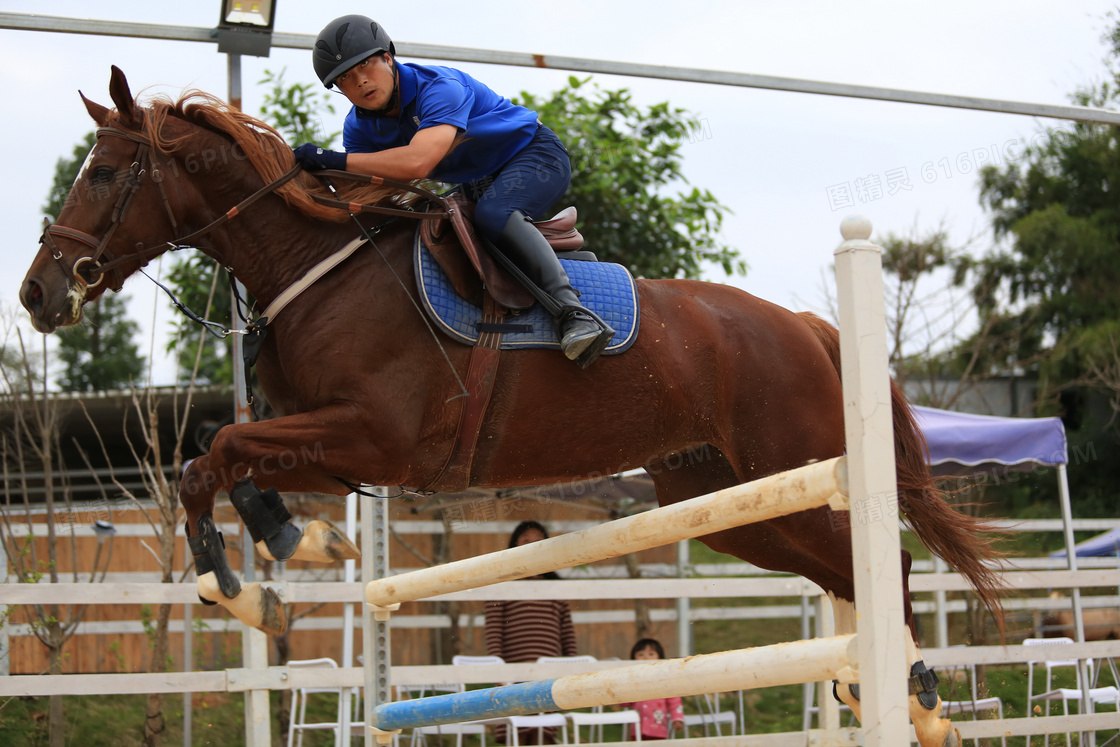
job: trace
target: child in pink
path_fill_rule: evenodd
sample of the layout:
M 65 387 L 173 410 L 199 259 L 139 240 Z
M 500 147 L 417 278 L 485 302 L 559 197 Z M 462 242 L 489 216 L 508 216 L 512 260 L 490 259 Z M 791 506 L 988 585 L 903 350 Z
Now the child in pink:
M 635 730 L 640 726 L 642 740 L 653 739 L 666 739 L 670 733 L 670 724 L 674 730 L 682 729 L 684 724 L 682 701 L 678 696 L 670 698 L 649 700 L 622 705 L 623 708 L 631 708 L 639 712 L 640 724 L 635 726 Z M 646 638 L 638 641 L 632 648 L 630 658 L 634 660 L 655 660 L 664 658 L 664 651 L 662 646 L 656 639 Z M 632 733 L 631 738 L 637 739 L 636 733 Z

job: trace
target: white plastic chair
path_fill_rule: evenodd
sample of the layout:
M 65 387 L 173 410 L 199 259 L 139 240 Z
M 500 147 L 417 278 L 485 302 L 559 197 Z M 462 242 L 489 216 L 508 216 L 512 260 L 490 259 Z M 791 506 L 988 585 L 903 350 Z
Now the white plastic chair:
M 538 732 L 537 744 L 543 744 L 543 734 L 545 728 L 558 728 L 562 734 L 559 744 L 568 745 L 568 732 L 567 727 L 568 721 L 562 713 L 543 713 L 534 715 L 511 716 L 500 719 L 506 723 L 507 747 L 519 747 L 519 729 L 527 729 L 536 728 Z
M 568 662 L 589 663 L 597 662 L 598 660 L 594 655 L 574 655 L 572 656 L 550 656 L 538 657 L 537 663 L 564 663 Z M 592 729 L 592 740 L 602 742 L 603 730 L 602 725 L 599 725 Z M 591 712 L 597 714 L 603 712 L 603 706 L 594 706 Z M 576 740 L 578 743 L 578 728 L 576 731 Z
M 1083 683 L 1077 659 L 1038 659 L 1028 661 L 1028 700 L 1027 717 L 1031 716 L 1035 701 L 1046 703 L 1046 715 L 1049 715 L 1050 704 L 1055 701 L 1061 701 L 1063 706 L 1063 715 L 1069 715 L 1069 703 L 1073 701 L 1080 707 Z M 1120 691 L 1116 686 L 1100 687 L 1092 687 L 1094 666 L 1093 661 L 1086 659 L 1089 687 L 1086 694 L 1091 706 L 1106 704 L 1113 705 L 1120 712 Z M 1076 688 L 1052 688 L 1052 673 L 1055 668 L 1071 666 L 1075 668 Z M 1023 641 L 1024 646 L 1046 647 L 1075 643 L 1072 639 L 1065 637 L 1055 638 L 1028 638 Z M 1046 672 L 1045 689 L 1040 695 L 1034 693 L 1034 671 L 1036 666 L 1044 667 Z M 1046 734 L 1044 744 L 1048 747 L 1049 734 Z M 1067 744 L 1070 740 L 1070 733 L 1067 733 Z
M 293 689 L 292 702 L 290 711 L 287 747 L 301 747 L 304 731 L 329 730 L 335 734 L 335 743 L 339 744 L 341 740 L 341 726 L 343 707 L 344 687 L 306 687 Z M 335 720 L 330 722 L 306 722 L 306 712 L 309 696 L 316 694 L 333 694 L 338 698 L 338 702 Z M 338 669 L 337 663 L 328 657 L 308 660 L 292 660 L 287 663 L 288 669 L 315 669 L 319 668 Z
M 958 671 L 964 673 L 967 679 L 969 700 L 960 700 L 942 701 L 943 715 L 947 717 L 959 713 L 971 713 L 974 721 L 978 712 L 995 710 L 999 719 L 1003 720 L 1003 707 L 1001 699 L 997 697 L 978 698 L 976 679 L 976 669 L 974 664 L 964 664 L 949 668 L 947 673 L 950 679 L 954 679 L 954 673 Z M 1001 744 L 1006 747 L 1006 736 L 1001 736 Z M 974 746 L 979 747 L 979 739 L 974 737 Z
M 599 661 L 595 656 L 589 655 L 576 655 L 572 656 L 550 656 L 538 657 L 537 663 L 554 663 L 577 662 L 590 663 Z
M 455 655 L 452 660 L 452 665 L 483 665 L 504 664 L 505 662 L 503 658 L 499 656 L 485 656 L 463 655 Z
M 623 726 L 621 741 L 630 741 L 628 725 L 634 725 L 633 733 L 636 735 L 633 741 L 641 741 L 640 716 L 637 710 L 630 709 L 616 711 L 603 711 L 599 712 L 573 711 L 566 714 L 573 727 L 573 744 L 580 744 L 580 726 L 590 726 L 589 736 L 593 736 L 597 728 L 599 732 L 599 737 L 597 741 L 602 742 L 602 730 L 605 725 L 618 724 Z

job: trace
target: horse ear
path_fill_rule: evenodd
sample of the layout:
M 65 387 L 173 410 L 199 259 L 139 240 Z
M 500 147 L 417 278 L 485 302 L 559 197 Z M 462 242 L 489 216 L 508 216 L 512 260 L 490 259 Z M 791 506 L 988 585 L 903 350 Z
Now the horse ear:
M 109 109 L 95 102 L 88 99 L 79 90 L 79 94 L 89 114 L 98 126 L 104 126 L 108 118 L 109 113 Z
M 112 100 L 116 105 L 122 124 L 126 126 L 135 126 L 139 121 L 135 107 L 135 103 L 132 96 L 124 73 L 115 65 L 111 67 L 112 72 L 109 88 Z

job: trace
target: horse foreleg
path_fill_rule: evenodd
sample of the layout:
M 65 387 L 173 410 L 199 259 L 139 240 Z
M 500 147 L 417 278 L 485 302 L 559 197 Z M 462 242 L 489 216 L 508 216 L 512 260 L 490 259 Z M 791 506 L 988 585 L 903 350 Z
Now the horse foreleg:
M 276 636 L 286 630 L 286 615 L 275 591 L 256 583 L 241 585 L 228 565 L 222 540 L 211 517 L 217 491 L 228 490 L 261 555 L 269 559 L 297 559 L 327 562 L 360 557 L 357 549 L 330 522 L 311 521 L 304 531 L 295 527 L 276 490 L 286 489 L 341 493 L 341 484 L 330 476 L 352 474 L 347 466 L 331 464 L 323 445 L 331 426 L 330 417 L 298 416 L 268 422 L 273 428 L 262 428 L 265 424 L 242 424 L 221 429 L 209 454 L 190 463 L 180 484 L 180 500 L 187 513 L 187 534 L 197 567 L 199 596 L 204 602 L 221 604 L 244 623 Z M 342 433 L 354 432 L 358 424 L 339 424 Z M 260 490 L 250 476 L 265 484 L 268 490 Z M 300 428 L 310 420 L 318 429 Z M 286 422 L 288 428 L 274 426 Z M 282 437 L 269 439 L 270 434 Z
M 205 604 L 221 604 L 244 623 L 272 635 L 280 635 L 286 630 L 287 620 L 281 601 L 274 591 L 257 583 L 248 584 L 243 587 L 230 567 L 225 553 L 222 535 L 217 529 L 210 512 L 205 512 L 194 524 L 194 532 L 190 531 L 191 522 L 188 522 L 188 543 L 195 561 L 199 597 Z
M 249 531 L 257 552 L 267 559 L 275 561 L 302 560 L 317 562 L 334 562 L 360 558 L 360 552 L 341 530 L 329 521 L 311 520 L 303 530 L 295 525 L 278 492 L 274 487 L 262 492 L 247 476 L 238 481 L 230 491 L 230 499 Z

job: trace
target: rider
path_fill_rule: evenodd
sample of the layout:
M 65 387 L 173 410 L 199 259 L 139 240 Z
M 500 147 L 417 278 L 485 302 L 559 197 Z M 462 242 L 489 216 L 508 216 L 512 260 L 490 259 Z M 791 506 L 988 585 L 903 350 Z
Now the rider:
M 307 170 L 336 169 L 403 181 L 425 178 L 464 185 L 468 195 L 477 200 L 474 220 L 479 231 L 559 305 L 560 346 L 566 357 L 587 367 L 610 341 L 613 331 L 585 309 L 550 245 L 529 221 L 564 195 L 572 175 L 568 153 L 556 134 L 540 122 L 535 112 L 513 103 L 458 69 L 397 62 L 394 44 L 381 25 L 362 15 L 347 15 L 330 22 L 318 36 L 313 51 L 314 69 L 327 89 L 336 86 L 354 105 L 344 121 L 343 140 L 345 152 L 330 151 L 308 143 L 295 149 L 296 160 Z

